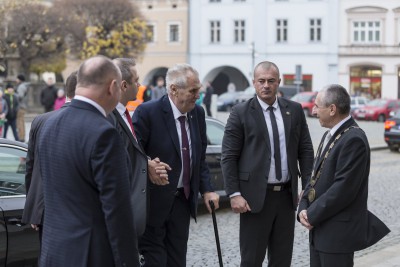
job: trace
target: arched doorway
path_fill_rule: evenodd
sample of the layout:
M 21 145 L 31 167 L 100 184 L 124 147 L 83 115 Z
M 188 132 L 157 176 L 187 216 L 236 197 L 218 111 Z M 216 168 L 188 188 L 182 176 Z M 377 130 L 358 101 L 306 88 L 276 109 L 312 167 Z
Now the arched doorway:
M 162 77 L 165 79 L 168 68 L 164 67 L 160 67 L 152 70 L 148 73 L 142 81 L 142 84 L 147 86 L 150 85 L 154 86 L 156 83 L 157 78 L 161 76 Z
M 372 99 L 381 97 L 382 81 L 382 67 L 362 65 L 364 66 L 356 66 L 350 67 L 350 94 L 358 96 L 364 96 Z
M 234 67 L 228 66 L 222 66 L 214 69 L 209 72 L 204 78 L 203 82 L 210 81 L 214 89 L 214 93 L 219 95 L 227 91 L 228 87 L 232 90 L 241 91 L 245 89 L 250 85 L 245 75 L 241 71 Z

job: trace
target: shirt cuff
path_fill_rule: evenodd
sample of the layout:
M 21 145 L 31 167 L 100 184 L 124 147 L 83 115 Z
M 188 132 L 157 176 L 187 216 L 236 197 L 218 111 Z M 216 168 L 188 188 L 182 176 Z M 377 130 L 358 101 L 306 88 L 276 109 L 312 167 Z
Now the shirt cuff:
M 241 196 L 241 193 L 239 192 L 234 192 L 236 193 L 232 193 L 232 194 L 228 196 L 231 198 L 237 196 Z

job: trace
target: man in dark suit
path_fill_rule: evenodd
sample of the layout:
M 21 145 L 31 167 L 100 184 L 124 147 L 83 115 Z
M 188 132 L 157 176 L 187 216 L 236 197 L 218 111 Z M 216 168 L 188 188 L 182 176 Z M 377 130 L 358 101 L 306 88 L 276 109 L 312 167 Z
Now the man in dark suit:
M 149 184 L 150 203 L 149 215 L 144 235 L 139 239 L 139 250 L 144 256 L 146 266 L 155 266 L 159 267 L 172 266 L 177 267 L 186 266 L 186 256 L 190 217 L 196 218 L 198 197 L 199 192 L 203 195 L 206 206 L 210 209 L 208 201 L 212 200 L 218 209 L 219 196 L 213 192 L 210 181 L 209 170 L 205 160 L 207 141 L 204 109 L 194 104 L 199 97 L 200 83 L 197 71 L 187 64 L 178 64 L 167 71 L 166 78 L 168 94 L 158 100 L 144 103 L 137 108 L 133 116 L 134 126 L 137 136 L 146 152 L 151 158 L 158 157 L 162 161 L 168 164 L 172 169 L 168 174 L 168 180 L 161 184 Z
M 203 103 L 204 104 L 206 108 L 207 116 L 212 116 L 211 109 L 211 105 L 212 97 L 214 90 L 212 86 L 210 81 L 208 81 L 206 87 L 205 96 L 204 94 Z
M 375 216 L 367 210 L 368 186 L 368 181 L 370 166 L 370 149 L 366 135 L 358 126 L 350 115 L 350 97 L 345 88 L 339 85 L 329 85 L 318 93 L 313 110 L 313 115 L 318 117 L 321 125 L 329 129 L 322 139 L 315 160 L 313 174 L 300 201 L 298 219 L 310 232 L 310 267 L 353 266 L 354 251 L 360 250 L 372 245 L 385 236 L 390 230 Z
M 311 173 L 313 158 L 313 149 L 309 132 L 305 117 L 300 104 L 276 96 L 280 80 L 279 69 L 274 63 L 266 61 L 260 63 L 255 67 L 253 85 L 256 91 L 255 97 L 234 107 L 228 119 L 222 145 L 222 159 L 221 163 L 225 184 L 225 191 L 230 197 L 231 207 L 235 213 L 240 213 L 240 238 L 241 266 L 257 267 L 262 265 L 268 247 L 268 266 L 291 266 L 294 234 L 295 212 L 298 201 L 298 180 L 301 176 L 301 187 L 304 188 Z
M 144 232 L 146 224 L 147 210 L 147 178 L 149 174 L 152 179 L 158 179 L 167 178 L 166 170 L 169 166 L 156 160 L 150 161 L 138 141 L 132 124 L 132 120 L 126 107 L 127 103 L 134 100 L 138 90 L 139 78 L 136 67 L 136 61 L 132 58 L 117 58 L 112 61 L 119 67 L 122 74 L 121 93 L 121 97 L 119 102 L 116 107 L 109 116 L 109 120 L 117 129 L 124 142 L 124 144 L 130 158 L 132 171 L 130 187 L 131 193 L 131 199 L 134 216 L 137 235 L 141 236 Z M 148 168 L 148 161 L 149 163 L 149 171 Z
M 130 161 L 122 140 L 117 131 L 107 120 L 106 116 L 115 108 L 120 98 L 121 72 L 111 60 L 105 57 L 98 56 L 89 59 L 82 63 L 78 70 L 76 94 L 68 107 L 56 113 L 47 120 L 41 131 L 38 144 L 38 153 L 43 184 L 45 208 L 42 249 L 40 260 L 40 266 L 108 266 L 139 266 L 138 253 L 130 193 L 130 178 L 131 172 Z
M 30 131 L 29 136 L 28 150 L 26 160 L 25 184 L 26 190 L 26 200 L 22 218 L 22 223 L 31 224 L 32 228 L 39 231 L 39 239 L 41 243 L 44 208 L 43 190 L 42 183 L 42 179 L 40 174 L 39 161 L 37 157 L 35 157 L 37 140 L 43 125 L 49 117 L 53 115 L 56 111 L 45 113 L 38 116 L 33 120 Z M 73 71 L 66 81 L 66 102 L 61 109 L 66 108 L 75 95 L 75 90 L 77 82 L 77 71 Z

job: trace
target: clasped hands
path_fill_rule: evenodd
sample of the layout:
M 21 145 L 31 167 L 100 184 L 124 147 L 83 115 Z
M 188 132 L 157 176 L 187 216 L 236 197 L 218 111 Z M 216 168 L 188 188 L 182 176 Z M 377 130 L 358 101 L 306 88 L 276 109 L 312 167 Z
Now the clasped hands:
M 159 185 L 165 185 L 169 184 L 168 175 L 167 171 L 171 171 L 171 167 L 167 164 L 163 162 L 162 163 L 158 157 L 155 158 L 151 160 L 148 160 L 148 172 L 150 181 L 154 184 Z
M 299 214 L 300 223 L 306 228 L 309 230 L 310 230 L 314 227 L 309 223 L 307 214 L 307 210 L 302 210 Z

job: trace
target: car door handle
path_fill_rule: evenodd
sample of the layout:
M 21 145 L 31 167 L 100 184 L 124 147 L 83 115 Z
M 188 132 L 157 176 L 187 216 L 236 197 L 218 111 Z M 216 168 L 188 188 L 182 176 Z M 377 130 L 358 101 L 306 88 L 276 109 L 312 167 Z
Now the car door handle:
M 18 226 L 22 226 L 22 223 L 21 218 L 9 218 L 7 221 L 9 224 Z

